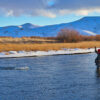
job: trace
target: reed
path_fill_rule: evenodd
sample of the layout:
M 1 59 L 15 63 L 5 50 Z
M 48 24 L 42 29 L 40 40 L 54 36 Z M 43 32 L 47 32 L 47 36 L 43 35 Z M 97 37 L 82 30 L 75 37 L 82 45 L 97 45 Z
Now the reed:
M 5 51 L 19 51 L 23 50 L 28 51 L 35 51 L 40 50 L 40 51 L 55 50 L 59 50 L 63 48 L 94 48 L 96 45 L 96 47 L 100 47 L 100 42 L 98 41 L 86 41 L 86 42 L 72 43 L 44 43 L 40 44 L 34 43 L 35 44 L 29 43 L 25 44 L 23 43 L 17 44 L 19 43 L 12 43 L 14 44 L 10 43 L 0 44 L 0 52 Z

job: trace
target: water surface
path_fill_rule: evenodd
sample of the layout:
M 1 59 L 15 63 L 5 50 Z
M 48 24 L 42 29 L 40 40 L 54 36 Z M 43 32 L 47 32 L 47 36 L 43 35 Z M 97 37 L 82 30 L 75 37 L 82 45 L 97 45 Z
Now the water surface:
M 96 71 L 96 67 L 94 62 L 96 55 L 94 54 L 83 54 L 81 55 L 70 55 L 50 56 L 39 57 L 23 58 L 14 58 L 4 59 L 0 59 L 0 67 L 12 67 L 14 68 L 27 66 L 30 68 L 27 70 L 10 70 L 3 69 L 5 70 L 0 70 L 0 99 L 3 100 L 100 100 L 100 77 L 99 79 L 98 74 Z

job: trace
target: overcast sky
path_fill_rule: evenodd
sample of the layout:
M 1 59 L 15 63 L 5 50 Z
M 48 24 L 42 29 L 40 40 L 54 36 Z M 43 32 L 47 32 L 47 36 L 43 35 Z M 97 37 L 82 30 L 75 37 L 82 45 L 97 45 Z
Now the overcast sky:
M 18 24 L 26 23 L 27 22 L 35 24 L 44 25 L 54 24 L 70 22 L 71 21 L 76 20 L 84 16 L 99 16 L 100 14 L 100 0 L 0 0 L 0 21 L 1 25 L 0 26 Z

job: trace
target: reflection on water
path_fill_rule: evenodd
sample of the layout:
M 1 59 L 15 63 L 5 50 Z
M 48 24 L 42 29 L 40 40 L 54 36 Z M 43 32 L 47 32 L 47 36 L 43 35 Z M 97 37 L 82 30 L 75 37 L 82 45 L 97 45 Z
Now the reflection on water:
M 97 77 L 100 77 L 100 68 L 97 67 L 96 70 Z
M 96 71 L 97 77 L 100 77 L 100 63 L 97 63 L 96 66 Z
M 99 61 L 97 56 L 95 60 L 96 67 L 96 71 L 97 77 L 100 77 L 100 59 Z
M 28 70 L 30 68 L 28 67 L 0 67 L 0 70 Z
M 99 90 L 100 84 L 100 78 L 97 77 L 97 73 L 98 75 L 100 71 L 94 71 L 96 70 L 96 66 L 94 62 L 95 60 L 96 55 L 94 54 L 87 54 L 83 55 L 70 55 L 50 56 L 43 57 L 23 58 L 18 58 L 4 59 L 0 59 L 0 68 L 3 69 L 8 68 L 13 69 L 18 68 L 24 66 L 28 66 L 30 70 L 23 70 L 25 71 L 19 70 L 0 70 L 0 99 L 3 100 L 100 100 L 100 88 Z M 6 68 L 1 68 L 4 67 Z

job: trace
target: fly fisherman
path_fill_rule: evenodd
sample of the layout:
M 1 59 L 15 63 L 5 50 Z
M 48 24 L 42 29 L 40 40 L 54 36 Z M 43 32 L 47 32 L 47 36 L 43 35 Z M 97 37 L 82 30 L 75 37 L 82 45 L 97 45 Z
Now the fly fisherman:
M 96 56 L 95 62 L 97 66 L 97 68 L 100 68 L 100 49 L 97 50 L 95 46 L 95 51 L 97 54 L 97 58 Z

